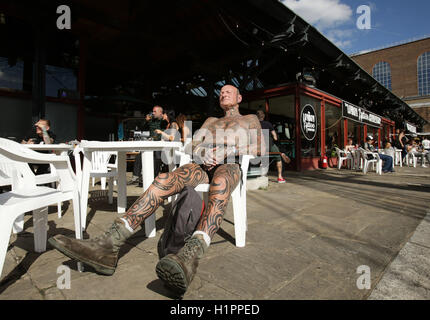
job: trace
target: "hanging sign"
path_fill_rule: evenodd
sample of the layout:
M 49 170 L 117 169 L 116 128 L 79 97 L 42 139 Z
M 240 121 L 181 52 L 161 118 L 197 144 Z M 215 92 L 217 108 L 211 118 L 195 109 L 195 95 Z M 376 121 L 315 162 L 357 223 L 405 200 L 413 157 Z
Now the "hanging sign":
M 382 122 L 382 118 L 377 115 L 357 106 L 354 105 L 345 101 L 343 101 L 343 117 L 346 118 L 365 124 L 372 126 L 379 127 L 380 127 Z
M 405 126 L 408 131 L 408 132 L 416 134 L 417 132 L 417 127 L 407 122 L 405 122 Z
M 301 129 L 302 133 L 306 139 L 310 141 L 314 140 L 317 132 L 317 125 L 318 121 L 315 110 L 313 106 L 309 104 L 308 104 L 303 107 L 300 118 L 301 124 Z

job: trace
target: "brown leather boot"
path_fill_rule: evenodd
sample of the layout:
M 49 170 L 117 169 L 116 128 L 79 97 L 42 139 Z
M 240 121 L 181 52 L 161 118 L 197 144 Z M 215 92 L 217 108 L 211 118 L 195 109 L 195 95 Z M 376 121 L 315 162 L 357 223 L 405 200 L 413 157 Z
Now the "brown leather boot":
M 93 239 L 84 240 L 80 240 L 60 235 L 49 238 L 48 242 L 56 249 L 68 257 L 82 262 L 92 267 L 99 273 L 107 275 L 112 275 L 115 271 L 117 263 L 119 250 L 124 243 L 133 233 L 126 229 L 124 222 L 120 219 L 116 219 L 108 231 L 107 231 L 102 235 Z
M 180 251 L 176 254 L 169 254 L 161 259 L 156 266 L 156 271 L 157 275 L 166 285 L 168 287 L 176 293 L 183 295 L 185 293 L 189 285 L 193 279 L 197 269 L 199 260 L 204 254 L 208 247 L 202 235 L 195 235 L 188 240 Z

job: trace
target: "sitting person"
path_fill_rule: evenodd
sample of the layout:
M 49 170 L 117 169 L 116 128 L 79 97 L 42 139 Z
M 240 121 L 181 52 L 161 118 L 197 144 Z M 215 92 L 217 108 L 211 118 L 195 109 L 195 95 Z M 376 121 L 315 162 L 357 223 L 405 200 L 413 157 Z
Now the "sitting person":
M 427 167 L 425 164 L 425 158 L 426 156 L 429 161 L 429 157 L 427 156 L 425 151 L 422 146 L 421 146 L 414 140 L 412 140 L 411 144 L 408 149 L 408 153 L 410 153 L 414 155 L 416 157 L 420 157 L 421 159 L 422 168 L 423 167 Z
M 34 129 L 35 131 L 29 136 L 25 138 L 20 142 L 23 144 L 42 144 L 40 143 L 49 144 L 53 144 L 55 140 L 55 134 L 51 131 L 50 130 L 51 125 L 49 120 L 45 119 L 40 119 L 39 121 L 34 124 Z
M 188 139 L 191 138 L 191 126 L 190 128 L 186 125 L 187 119 L 185 115 L 181 113 L 176 118 L 176 120 L 178 124 L 181 137 L 181 142 L 185 143 L 184 142 Z
M 156 130 L 164 130 L 163 122 L 163 108 L 160 106 L 154 106 L 152 113 L 146 116 L 145 130 L 147 130 L 150 132 L 150 136 L 153 141 L 161 141 L 161 135 Z M 142 153 L 140 152 L 136 157 L 134 162 L 133 173 L 134 179 L 132 179 L 132 183 L 137 181 L 139 187 L 143 187 L 142 176 Z M 157 176 L 161 169 L 162 164 L 161 157 L 161 151 L 154 151 L 154 176 Z
M 261 128 L 260 123 L 255 115 L 248 115 L 244 116 L 239 113 L 239 104 L 242 100 L 239 90 L 231 85 L 226 85 L 221 88 L 219 102 L 226 115 L 222 118 L 208 118 L 198 132 L 194 135 L 193 146 L 194 162 L 180 167 L 172 172 L 159 174 L 150 186 L 121 218 L 117 218 L 104 235 L 88 240 L 79 240 L 61 235 L 57 235 L 49 239 L 49 243 L 55 248 L 70 258 L 75 259 L 93 267 L 98 272 L 111 276 L 115 271 L 117 264 L 119 250 L 125 242 L 149 216 L 151 216 L 165 199 L 178 193 L 186 186 L 194 187 L 203 183 L 210 183 L 208 202 L 200 219 L 196 230 L 192 237 L 187 240 L 184 247 L 176 254 L 170 254 L 162 258 L 156 266 L 157 275 L 167 286 L 180 293 L 185 293 L 195 274 L 199 260 L 208 249 L 213 237 L 220 227 L 232 192 L 240 182 L 241 176 L 241 171 L 236 159 L 241 155 L 250 154 L 256 156 L 264 154 L 265 147 L 261 135 Z M 234 159 L 236 163 L 225 163 L 225 159 Z
M 353 140 L 352 138 L 348 138 L 347 142 L 347 146 L 346 144 L 344 151 L 345 149 L 345 152 L 350 152 L 355 150 L 356 148 L 357 147 L 353 144 Z
M 55 142 L 56 136 L 51 130 L 50 132 L 51 125 L 49 120 L 45 119 L 41 119 L 34 124 L 35 131 L 31 134 L 23 139 L 21 143 L 24 144 L 52 144 Z M 50 164 L 30 164 L 29 165 L 33 172 L 37 175 L 45 174 L 50 173 Z M 50 151 L 37 151 L 43 153 L 50 153 Z
M 390 142 L 386 142 L 384 150 L 384 154 L 385 154 L 394 158 L 395 154 L 395 150 L 392 146 Z
M 168 110 L 163 113 L 163 118 L 162 118 L 167 124 L 164 131 L 160 129 L 155 129 L 155 133 L 161 136 L 161 140 L 171 141 L 175 141 L 175 133 L 179 130 L 179 126 L 175 118 L 175 111 L 173 110 Z
M 422 145 L 425 151 L 430 151 L 430 139 L 429 141 L 428 136 L 424 137 L 424 138 L 421 143 L 422 143 Z
M 382 169 L 383 173 L 391 173 L 395 172 L 393 168 L 393 158 L 390 156 L 379 153 L 380 158 L 383 162 L 383 167 Z M 366 141 L 363 146 L 363 147 L 366 151 L 371 152 L 377 153 L 377 149 L 373 146 L 374 141 L 373 136 L 368 136 L 367 138 L 366 136 Z M 368 155 L 369 159 L 373 159 L 373 155 Z

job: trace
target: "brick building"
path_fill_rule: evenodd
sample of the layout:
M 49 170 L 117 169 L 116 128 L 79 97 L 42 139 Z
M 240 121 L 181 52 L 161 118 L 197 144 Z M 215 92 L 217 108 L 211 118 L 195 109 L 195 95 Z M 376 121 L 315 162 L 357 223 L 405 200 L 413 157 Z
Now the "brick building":
M 382 84 L 389 89 L 414 109 L 414 111 L 426 120 L 430 122 L 430 37 L 422 39 L 364 53 L 353 54 L 351 58 Z M 430 132 L 430 123 L 423 127 L 424 132 Z

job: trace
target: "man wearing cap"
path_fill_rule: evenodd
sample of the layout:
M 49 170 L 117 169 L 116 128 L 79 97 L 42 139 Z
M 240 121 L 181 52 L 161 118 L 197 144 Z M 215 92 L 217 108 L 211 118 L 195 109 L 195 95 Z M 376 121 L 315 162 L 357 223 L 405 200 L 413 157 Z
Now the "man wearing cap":
M 395 172 L 393 166 L 393 158 L 390 156 L 384 154 L 378 153 L 380 158 L 383 162 L 383 167 L 382 169 L 383 173 L 391 173 Z M 373 146 L 374 140 L 373 136 L 369 135 L 366 139 L 366 141 L 363 146 L 363 147 L 366 151 L 373 152 L 378 152 L 378 150 Z

